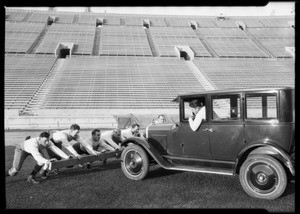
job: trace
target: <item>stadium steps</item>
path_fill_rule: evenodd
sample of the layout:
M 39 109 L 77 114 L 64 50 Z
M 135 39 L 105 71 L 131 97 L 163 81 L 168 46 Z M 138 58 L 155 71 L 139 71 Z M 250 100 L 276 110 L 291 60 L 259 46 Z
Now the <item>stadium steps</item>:
M 212 90 L 216 89 L 214 87 L 207 79 L 198 68 L 193 61 L 185 61 L 185 62 L 190 70 L 192 71 L 194 75 L 205 90 Z
M 74 15 L 74 18 L 72 24 L 78 24 L 79 16 L 80 15 Z
M 277 58 L 274 54 L 262 45 L 250 32 L 246 29 L 244 31 L 257 46 L 265 53 L 271 58 Z
M 36 109 L 40 109 L 45 102 L 49 93 L 50 88 L 51 90 L 52 70 L 57 66 L 61 66 L 61 62 L 65 59 L 56 59 L 56 61 L 54 62 L 52 67 L 47 75 L 44 79 L 36 93 L 34 95 L 25 107 L 24 109 L 20 111 L 20 114 L 25 115 L 33 115 L 33 111 Z
M 198 30 L 194 30 L 194 31 L 198 38 L 209 53 L 214 57 L 219 57 L 218 55 L 209 44 L 205 41 L 203 36 L 202 35 Z
M 158 50 L 157 52 L 157 48 L 154 42 L 150 32 L 149 29 L 145 29 L 148 41 L 152 54 L 154 57 L 158 57 L 159 55 Z
M 98 56 L 99 54 L 100 41 L 101 29 L 100 27 L 97 27 L 95 32 L 94 41 L 92 53 L 93 56 Z
M 32 14 L 33 13 L 27 13 L 22 21 L 23 22 L 27 22 L 30 17 Z
M 166 22 L 167 27 L 171 27 L 170 20 L 169 22 L 168 18 L 164 18 L 165 24 Z
M 26 53 L 27 54 L 34 54 L 36 50 L 43 40 L 46 34 L 50 27 L 51 26 L 46 25 L 45 26 L 41 32 L 40 34 L 32 45 Z
M 123 18 L 120 18 L 120 24 L 121 26 L 125 26 L 125 17 L 121 17 Z

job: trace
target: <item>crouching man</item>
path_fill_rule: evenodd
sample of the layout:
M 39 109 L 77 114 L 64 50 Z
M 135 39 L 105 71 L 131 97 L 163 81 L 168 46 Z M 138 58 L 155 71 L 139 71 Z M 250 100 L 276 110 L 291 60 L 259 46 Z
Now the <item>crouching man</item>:
M 76 142 L 78 143 L 73 144 L 73 147 L 76 152 L 81 155 L 83 154 L 90 155 L 95 155 L 97 156 L 103 152 L 107 151 L 110 149 L 109 148 L 105 143 L 100 140 L 101 133 L 100 129 L 94 129 L 91 134 L 91 137 L 89 137 L 85 139 L 81 142 Z M 91 169 L 92 168 L 91 163 L 87 162 L 89 163 L 84 164 L 87 169 Z M 103 163 L 106 164 L 106 160 L 107 159 L 103 160 Z M 83 166 L 81 163 L 79 166 Z
M 42 172 L 43 171 L 46 171 L 48 167 L 51 160 L 45 158 L 41 150 L 45 148 L 49 148 L 50 149 L 56 154 L 62 158 L 67 159 L 69 158 L 69 156 L 65 154 L 62 150 L 57 147 L 50 141 L 49 140 L 50 134 L 47 132 L 42 132 L 39 136 L 39 137 L 28 139 L 21 143 L 16 146 L 14 156 L 13 164 L 12 168 L 8 170 L 8 175 L 11 176 L 15 176 L 20 170 L 26 158 L 31 155 L 35 159 L 36 163 L 30 175 L 28 176 L 27 181 L 33 183 L 33 184 L 37 184 L 40 182 L 35 179 L 36 174 L 43 168 Z

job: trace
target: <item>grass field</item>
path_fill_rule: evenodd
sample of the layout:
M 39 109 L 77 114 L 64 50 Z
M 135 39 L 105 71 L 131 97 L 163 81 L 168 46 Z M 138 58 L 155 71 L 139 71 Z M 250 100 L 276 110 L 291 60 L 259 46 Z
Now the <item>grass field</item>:
M 158 166 L 151 166 L 148 174 L 144 180 L 140 181 L 134 181 L 129 179 L 124 176 L 120 167 L 120 161 L 113 158 L 108 160 L 108 164 L 103 166 L 101 162 L 95 162 L 93 170 L 88 170 L 77 166 L 68 169 L 63 168 L 58 175 L 50 175 L 48 179 L 36 185 L 26 182 L 26 178 L 30 173 L 35 162 L 32 157 L 28 157 L 25 162 L 21 171 L 16 177 L 6 177 L 5 182 L 5 187 L 6 208 L 30 208 L 34 209 L 39 208 L 149 208 L 218 208 L 264 209 L 270 212 L 295 212 L 295 183 L 289 183 L 285 192 L 281 197 L 273 201 L 263 200 L 252 198 L 244 192 L 239 182 L 238 177 L 208 174 L 164 170 Z M 20 138 L 24 139 L 27 133 L 23 132 L 17 133 L 6 133 L 5 138 L 5 170 L 10 169 L 13 160 L 14 148 L 12 141 L 17 143 L 15 138 Z M 37 132 L 32 132 L 30 136 L 34 137 Z

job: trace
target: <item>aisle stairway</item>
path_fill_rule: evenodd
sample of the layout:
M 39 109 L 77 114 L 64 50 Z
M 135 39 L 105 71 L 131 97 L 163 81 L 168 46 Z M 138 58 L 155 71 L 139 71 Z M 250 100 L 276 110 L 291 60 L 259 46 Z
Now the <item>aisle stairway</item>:
M 208 80 L 201 72 L 195 64 L 194 61 L 190 60 L 192 61 L 185 61 L 190 70 L 192 71 L 194 75 L 205 90 L 211 90 L 216 89 L 213 86 Z

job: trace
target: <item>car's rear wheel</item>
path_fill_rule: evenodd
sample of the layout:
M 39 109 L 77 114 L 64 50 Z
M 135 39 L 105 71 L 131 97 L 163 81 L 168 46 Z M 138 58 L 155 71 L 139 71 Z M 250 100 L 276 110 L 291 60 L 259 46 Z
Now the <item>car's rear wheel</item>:
M 274 158 L 270 156 L 266 155 L 250 155 L 242 165 L 240 171 L 239 178 L 242 186 L 246 193 L 253 197 L 272 200 L 277 198 L 281 196 L 284 191 L 285 191 L 287 183 L 287 178 L 286 173 L 281 163 Z
M 126 177 L 127 177 L 134 180 L 141 180 L 147 175 L 149 168 L 149 160 L 146 151 L 140 146 L 133 144 L 129 144 L 123 151 L 121 157 L 122 162 L 121 165 L 122 170 Z

